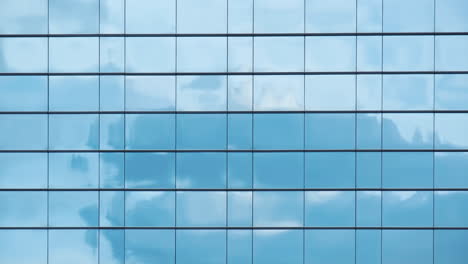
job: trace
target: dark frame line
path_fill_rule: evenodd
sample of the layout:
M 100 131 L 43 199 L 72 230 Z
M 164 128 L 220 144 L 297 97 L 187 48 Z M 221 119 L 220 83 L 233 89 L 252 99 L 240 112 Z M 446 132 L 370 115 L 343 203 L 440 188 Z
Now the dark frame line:
M 454 191 L 452 192 L 468 191 L 468 188 L 0 188 L 0 192 L 25 191 L 54 191 L 56 192 L 71 191 L 142 191 L 146 192 L 150 191 L 159 192 L 157 191 L 174 192 L 206 192 L 210 191 L 215 192 L 287 192 L 296 192 L 319 191 L 341 191 L 345 192 L 350 191 L 381 191 L 385 192 L 396 191 Z
M 251 111 L 232 111 L 228 110 L 216 111 L 190 111 L 184 110 L 180 111 L 176 110 L 152 111 L 144 110 L 146 111 L 136 111 L 123 110 L 121 111 L 0 111 L 0 115 L 5 114 L 55 114 L 59 115 L 64 114 L 336 114 L 334 113 L 342 114 L 364 114 L 409 113 L 430 113 L 428 114 L 437 113 L 468 113 L 468 110 L 291 110 Z
M 0 153 L 99 153 L 122 152 L 126 153 L 130 152 L 134 152 L 138 153 L 143 152 L 152 152 L 175 153 L 251 153 L 273 153 L 296 152 L 300 153 L 303 152 L 468 152 L 468 149 L 276 149 L 272 150 L 258 149 L 138 149 L 126 150 L 122 149 L 118 150 L 114 149 L 110 150 L 100 150 L 96 149 L 82 150 L 56 150 L 48 149 L 50 150 L 43 149 L 45 150 L 0 150 Z
M 116 227 L 0 227 L 0 230 L 468 230 L 468 227 L 395 227 L 391 226 L 387 227 L 361 227 L 351 226 L 347 227 L 341 226 L 319 227 L 317 226 L 295 227 L 239 227 L 235 226 L 229 227 L 230 226 L 210 227 L 176 227 L 178 226 L 170 227 L 153 227 L 143 226 L 139 227 L 133 226 L 122 227 L 122 226 Z

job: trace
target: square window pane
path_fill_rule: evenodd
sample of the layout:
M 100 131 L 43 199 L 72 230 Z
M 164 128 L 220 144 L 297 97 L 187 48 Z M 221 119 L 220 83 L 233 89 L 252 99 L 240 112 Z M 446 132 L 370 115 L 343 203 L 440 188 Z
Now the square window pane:
M 303 264 L 303 249 L 304 251 L 303 242 L 303 231 L 297 230 L 285 230 L 278 232 L 278 230 L 255 230 L 253 233 L 253 263 L 266 264 L 279 264 L 283 263 L 294 264 Z
M 382 230 L 382 264 L 389 264 L 393 263 L 406 264 L 412 264 L 433 263 L 433 230 Z
M 381 188 L 381 166 L 382 154 L 378 152 L 357 152 L 356 155 L 356 187 L 361 188 Z
M 254 0 L 238 0 L 234 1 L 228 1 L 228 33 L 252 33 L 253 29 L 253 4 Z
M 201 75 L 197 76 L 177 76 L 177 110 L 182 111 L 225 111 L 227 108 L 227 77 L 218 75 Z
M 355 264 L 355 230 L 305 230 L 305 259 L 306 263 L 336 264 Z
M 381 225 L 381 195 L 382 195 L 380 191 L 357 191 L 356 194 L 356 200 L 357 198 L 356 205 L 356 225 L 363 227 L 377 227 Z
M 411 1 L 399 0 L 384 0 L 383 4 L 385 9 L 383 13 L 383 32 L 430 32 L 434 31 L 434 14 L 434 0 L 415 0 Z
M 311 0 L 306 2 L 306 33 L 337 33 L 356 32 L 356 0 L 329 0 L 325 3 L 321 0 Z
M 253 153 L 240 153 L 232 152 L 228 154 L 228 188 L 252 188 L 252 176 L 253 172 L 252 168 L 253 164 Z
M 1 209 L 2 213 L 0 216 L 0 227 L 43 227 L 47 226 L 47 212 L 48 208 L 47 201 L 47 193 L 37 191 L 33 192 L 17 191 L 2 191 L 0 193 Z
M 356 71 L 356 37 L 352 36 L 314 36 L 312 37 L 306 37 L 306 71 L 316 71 L 320 72 L 337 71 Z
M 100 54 L 99 52 L 100 57 L 99 61 L 100 65 L 99 68 L 101 72 L 122 72 L 126 70 L 124 65 L 125 61 L 124 55 L 125 45 L 125 39 L 120 37 L 101 37 L 99 41 L 100 47 Z
M 381 232 L 380 230 L 356 230 L 356 263 L 363 264 L 370 264 L 381 263 Z
M 437 191 L 434 193 L 435 197 L 434 218 L 434 225 L 440 227 L 468 227 L 468 191 Z
M 0 153 L 0 176 L 0 188 L 47 188 L 48 169 L 47 162 L 48 153 Z
M 357 71 L 382 71 L 382 36 L 357 36 Z
M 120 191 L 104 191 L 100 192 L 99 199 L 100 199 L 99 204 L 99 216 L 100 218 L 99 223 L 101 227 L 120 227 L 124 226 L 125 221 L 124 220 L 125 214 L 124 210 L 125 202 L 125 196 L 124 192 Z M 108 229 L 103 231 L 109 231 Z
M 297 191 L 258 191 L 253 194 L 254 217 L 253 219 L 255 227 L 299 227 L 303 226 L 304 193 Z
M 254 110 L 267 111 L 271 110 L 275 111 L 296 110 L 304 110 L 304 77 L 297 75 L 278 75 L 258 76 L 254 76 Z
M 111 152 L 103 153 L 101 152 L 99 156 L 100 158 L 100 188 L 124 188 L 124 153 L 115 153 Z
M 0 11 L 0 34 L 45 34 L 48 30 L 48 0 L 24 0 L 20 1 L 16 0 L 17 1 L 4 1 L 2 4 L 2 8 Z M 16 261 L 10 261 L 13 263 Z
M 465 132 L 468 131 L 468 114 L 462 113 L 442 113 L 440 114 L 435 114 L 435 148 L 450 149 L 462 149 L 468 147 L 468 134 Z
M 49 76 L 49 111 L 97 111 L 99 108 L 99 78 L 96 76 Z
M 125 17 L 125 0 L 100 0 L 100 15 L 99 19 L 100 25 L 100 34 L 113 34 L 124 33 L 124 29 L 125 27 L 124 23 Z
M 382 110 L 382 75 L 356 75 L 357 91 L 357 110 Z
M 304 32 L 304 6 L 305 2 L 302 0 L 292 0 L 285 2 L 274 2 L 267 0 L 255 0 L 254 16 L 255 22 L 254 20 L 255 33 L 299 33 Z
M 441 75 L 435 75 L 435 110 L 461 110 L 468 109 L 468 75 L 454 74 L 445 74 Z
M 227 158 L 226 153 L 200 152 L 194 153 L 177 153 L 177 171 L 176 184 L 177 188 L 226 188 L 226 160 Z
M 253 118 L 252 114 L 228 114 L 228 149 L 252 149 L 252 132 Z
M 185 37 L 183 38 L 178 38 L 177 43 L 177 72 L 225 72 L 227 69 L 227 37 Z
M 435 152 L 434 155 L 434 187 L 439 188 L 468 188 L 468 153 L 464 152 Z
M 175 225 L 175 192 L 151 191 L 130 191 L 126 192 L 125 201 L 125 225 L 137 227 L 170 227 Z
M 47 76 L 0 76 L 0 111 L 46 111 L 48 102 L 47 80 Z
M 304 185 L 304 153 L 254 153 L 254 188 L 302 188 Z
M 304 114 L 254 114 L 254 149 L 302 149 L 304 146 Z
M 435 70 L 440 71 L 464 71 L 468 70 L 468 55 L 465 51 L 465 49 L 468 45 L 468 36 L 437 36 L 435 46 L 436 44 L 435 59 L 436 61 Z
M 308 75 L 306 78 L 306 91 L 305 93 L 306 99 L 305 98 L 306 110 L 355 110 L 356 106 L 356 77 L 352 75 Z
M 125 109 L 128 111 L 171 111 L 175 110 L 175 76 L 126 76 L 125 90 L 126 96 L 125 105 L 126 103 Z
M 125 142 L 126 149 L 175 149 L 175 116 L 171 114 L 127 114 L 125 123 L 126 137 Z
M 176 230 L 177 250 L 176 255 L 178 264 L 226 264 L 226 230 Z
M 332 227 L 336 226 L 343 227 L 350 227 L 355 225 L 355 191 L 310 191 L 305 193 L 306 209 L 306 226 L 319 227 Z
M 406 114 L 399 113 L 391 114 L 383 114 L 383 149 L 429 149 L 433 147 L 433 114 L 405 113 Z
M 125 184 L 127 188 L 174 188 L 175 184 L 175 154 L 171 153 L 157 152 L 153 153 L 149 152 L 143 153 L 126 153 L 125 158 Z
M 177 192 L 176 222 L 178 227 L 225 227 L 227 222 L 226 215 L 226 192 L 204 191 L 181 192 Z
M 226 132 L 227 126 L 227 114 L 208 114 L 179 114 L 177 117 L 177 149 L 227 149 L 227 136 Z
M 42 72 L 47 72 L 48 66 L 48 54 L 47 47 L 48 43 L 46 38 L 24 38 L 26 37 L 10 38 L 2 37 L 0 40 L 0 73 Z
M 387 191 L 383 193 L 382 216 L 383 226 L 390 227 L 433 227 L 433 191 Z
M 124 110 L 125 82 L 124 76 L 100 76 L 100 111 L 120 111 Z
M 306 149 L 355 149 L 355 114 L 336 114 L 306 114 Z
M 0 255 L 2 256 L 2 260 L 6 263 L 25 263 L 48 264 L 48 248 L 47 239 L 48 230 L 0 230 Z M 25 248 L 29 249 L 27 254 L 23 253 Z M 2 17 L 1 13 L 0 17 Z
M 381 148 L 381 142 L 382 142 L 381 138 L 382 124 L 381 120 L 382 114 L 357 114 L 356 119 L 357 117 L 357 131 L 356 144 L 358 149 L 377 149 Z
M 99 160 L 98 153 L 49 153 L 49 188 L 98 188 L 99 174 Z
M 252 242 L 253 232 L 249 230 L 228 230 L 227 233 L 228 238 L 227 247 L 227 263 L 232 264 L 252 264 L 253 259 L 252 256 Z
M 48 130 L 47 125 L 47 116 L 35 114 L 33 115 L 20 115 L 2 114 L 0 117 L 0 149 L 3 150 L 43 150 L 47 148 L 47 134 Z
M 70 263 L 70 258 L 79 263 L 94 264 L 98 264 L 98 240 L 99 242 L 98 234 L 98 230 L 50 230 L 48 236 L 48 264 L 55 264 Z
M 235 36 L 237 37 L 228 37 L 228 71 L 233 72 L 248 72 L 252 71 L 252 67 L 253 61 L 252 57 L 253 55 L 253 37 L 241 37 Z
M 233 111 L 248 111 L 252 110 L 253 99 L 253 93 L 252 89 L 253 81 L 253 76 L 235 76 L 231 75 L 226 78 L 228 78 L 228 93 L 227 97 L 228 103 L 228 110 Z
M 175 230 L 125 230 L 125 263 L 138 264 L 165 263 L 169 264 L 171 263 L 175 263 Z
M 104 149 L 108 150 L 112 149 L 115 150 L 119 150 L 124 149 L 124 114 L 100 114 L 100 149 Z
M 99 39 L 96 37 L 75 37 L 71 38 L 51 37 L 49 41 L 49 72 L 98 72 L 99 68 Z
M 98 149 L 99 133 L 99 122 L 97 114 L 88 114 L 84 115 L 80 114 L 59 114 L 55 115 L 50 115 L 49 120 L 49 148 L 56 150 L 65 150 L 69 149 L 76 150 L 85 150 Z
M 357 9 L 357 28 L 358 32 L 382 32 L 382 11 L 383 5 L 382 0 L 358 0 Z
M 254 40 L 254 71 L 263 72 L 299 72 L 304 70 L 304 37 L 256 37 Z
M 175 33 L 176 5 L 176 0 L 160 0 L 156 1 L 150 0 L 127 0 L 125 5 L 126 9 L 125 17 L 126 15 L 126 33 Z
M 241 192 L 234 192 L 231 191 L 227 192 L 228 196 L 228 226 L 239 227 L 248 227 L 252 226 L 252 192 L 243 191 Z
M 442 1 L 436 1 L 436 32 L 464 32 L 468 31 L 468 18 L 465 11 L 468 9 L 468 3 L 464 0 L 446 0 Z
M 434 36 L 383 36 L 383 71 L 430 71 L 434 70 Z
M 100 4 L 98 0 L 79 1 L 75 0 L 49 0 L 49 33 L 54 34 L 92 34 L 99 33 L 99 8 Z
M 355 186 L 355 153 L 347 152 L 310 152 L 305 154 L 306 183 L 306 187 L 313 188 L 351 188 Z M 340 166 L 336 166 L 336 164 L 340 164 Z
M 432 110 L 434 107 L 434 80 L 432 75 L 383 75 L 383 110 Z
M 468 243 L 468 230 L 435 230 L 434 241 L 434 260 L 436 264 L 448 263 L 455 264 L 464 264 L 468 256 L 468 251 L 466 251 L 466 246 Z
M 207 0 L 201 6 L 199 2 L 190 0 L 177 0 L 177 33 L 226 33 L 227 29 L 227 0 Z
M 56 227 L 94 227 L 98 226 L 98 192 L 94 191 L 73 191 L 67 192 L 63 191 L 49 192 L 49 226 Z
M 383 157 L 382 166 L 383 164 L 383 188 L 433 188 L 433 157 L 434 153 L 430 152 L 388 152 L 382 153 Z
M 175 37 L 132 37 L 126 39 L 126 51 L 125 55 L 126 71 L 131 72 L 175 72 Z

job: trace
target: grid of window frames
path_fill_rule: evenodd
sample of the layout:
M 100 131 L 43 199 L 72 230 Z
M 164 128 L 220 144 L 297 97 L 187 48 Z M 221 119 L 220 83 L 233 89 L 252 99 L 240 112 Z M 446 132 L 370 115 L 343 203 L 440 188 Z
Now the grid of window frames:
M 343 264 L 465 264 L 468 260 L 468 33 L 468 2 L 464 0 L 203 0 L 3 0 L 0 9 L 0 262 L 11 264 L 29 263 L 132 264 L 163 263 L 194 264 L 302 264 L 306 263 Z

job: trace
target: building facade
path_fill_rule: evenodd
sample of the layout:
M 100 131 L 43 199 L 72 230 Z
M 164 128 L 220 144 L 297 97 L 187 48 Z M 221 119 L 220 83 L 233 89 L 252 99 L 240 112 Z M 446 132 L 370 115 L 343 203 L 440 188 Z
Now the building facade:
M 147 264 L 151 263 L 182 264 L 468 264 L 468 0 L 116 0 L 0 0 L 0 264 Z

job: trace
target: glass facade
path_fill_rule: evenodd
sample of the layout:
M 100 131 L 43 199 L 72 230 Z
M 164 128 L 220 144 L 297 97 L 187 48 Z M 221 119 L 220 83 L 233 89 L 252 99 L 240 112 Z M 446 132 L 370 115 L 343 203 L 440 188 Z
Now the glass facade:
M 44 264 L 145 264 L 149 263 L 198 264 L 429 264 L 466 264 L 468 259 L 468 2 L 464 0 L 284 0 L 5 0 L 0 2 L 0 263 L 13 264 L 33 263 Z

